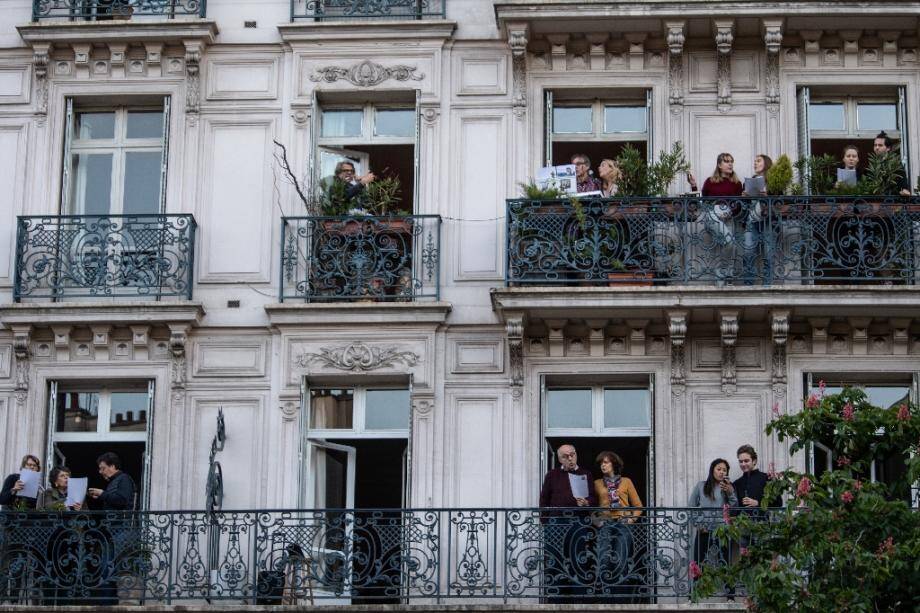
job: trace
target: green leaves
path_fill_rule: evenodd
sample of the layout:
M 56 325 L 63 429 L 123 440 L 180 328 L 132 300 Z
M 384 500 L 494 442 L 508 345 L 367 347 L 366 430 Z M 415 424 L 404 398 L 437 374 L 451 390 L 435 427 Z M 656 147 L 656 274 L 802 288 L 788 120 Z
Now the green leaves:
M 672 144 L 671 150 L 660 152 L 658 160 L 652 163 L 646 162 L 639 150 L 628 143 L 622 150 L 616 160 L 621 173 L 617 192 L 619 196 L 666 196 L 670 185 L 680 172 L 686 172 L 690 170 L 690 166 L 686 159 L 682 143 L 678 141 Z

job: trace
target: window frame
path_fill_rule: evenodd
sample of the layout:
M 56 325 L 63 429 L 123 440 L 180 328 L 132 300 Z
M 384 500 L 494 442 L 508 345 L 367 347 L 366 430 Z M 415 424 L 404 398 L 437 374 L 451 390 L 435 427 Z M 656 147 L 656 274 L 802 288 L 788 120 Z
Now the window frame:
M 627 384 L 619 385 L 615 383 L 600 383 L 591 385 L 546 385 L 543 406 L 544 420 L 543 437 L 591 437 L 596 436 L 626 438 L 631 437 L 652 437 L 654 421 L 653 417 L 654 407 L 652 386 L 642 387 Z M 648 426 L 640 427 L 605 427 L 605 419 L 604 391 L 617 390 L 644 390 L 648 395 Z M 549 396 L 552 391 L 573 390 L 587 390 L 591 390 L 591 409 L 592 423 L 591 427 L 579 428 L 570 427 L 554 428 L 549 426 Z
M 410 439 L 412 414 L 411 401 L 411 390 L 408 386 L 394 385 L 331 386 L 325 385 L 311 387 L 305 394 L 304 430 L 306 439 L 318 439 L 332 441 L 339 439 Z M 367 404 L 367 393 L 371 391 L 382 391 L 385 390 L 405 391 L 409 394 L 408 411 L 408 422 L 405 429 L 370 429 L 366 428 Z M 310 426 L 312 418 L 312 406 L 313 392 L 324 390 L 351 390 L 353 396 L 352 407 L 352 428 L 314 428 Z
M 67 215 L 87 215 L 85 197 L 81 198 L 77 193 L 77 176 L 74 165 L 75 156 L 82 154 L 112 154 L 111 182 L 107 215 L 121 215 L 160 214 L 165 213 L 169 147 L 170 113 L 170 95 L 164 95 L 159 105 L 151 101 L 126 102 L 110 105 L 95 103 L 80 103 L 78 98 L 70 97 L 66 99 L 65 137 L 64 141 L 63 172 L 61 195 L 61 213 Z M 160 172 L 158 202 L 157 210 L 149 213 L 125 213 L 126 160 L 129 153 L 149 153 L 160 152 Z M 77 134 L 76 125 L 78 113 L 114 112 L 114 136 L 110 139 L 80 139 Z M 127 138 L 129 112 L 155 111 L 163 114 L 160 137 Z
M 809 114 L 811 105 L 816 105 L 833 103 L 842 105 L 844 116 L 844 130 L 821 130 L 809 127 L 809 139 L 848 139 L 859 140 L 874 139 L 881 129 L 866 129 L 860 130 L 858 126 L 858 105 L 863 104 L 882 104 L 891 105 L 894 109 L 896 125 L 900 120 L 898 110 L 898 96 L 896 91 L 893 98 L 879 95 L 869 95 L 865 96 L 855 95 L 839 96 L 818 94 L 809 98 Z M 901 141 L 902 126 L 898 125 L 893 129 L 885 129 L 886 133 L 894 140 Z
M 633 102 L 628 99 L 595 98 L 580 100 L 575 99 L 553 102 L 551 112 L 554 118 L 555 109 L 566 108 L 591 108 L 592 132 L 581 132 L 561 133 L 555 131 L 555 118 L 551 123 L 551 128 L 549 132 L 552 142 L 626 142 L 643 141 L 647 143 L 651 140 L 650 120 L 651 121 L 649 105 L 646 101 L 640 101 L 637 97 Z M 646 119 L 645 129 L 640 131 L 605 132 L 605 112 L 607 107 L 644 108 Z
M 376 121 L 376 111 L 381 110 L 392 110 L 417 111 L 411 103 L 380 103 L 369 102 L 362 104 L 335 104 L 321 105 L 319 109 L 319 128 L 317 136 L 317 146 L 342 147 L 366 145 L 416 145 L 416 136 L 379 136 L 375 135 Z M 353 111 L 358 110 L 362 111 L 361 135 L 352 136 L 332 137 L 323 135 L 323 122 L 327 113 L 338 111 Z

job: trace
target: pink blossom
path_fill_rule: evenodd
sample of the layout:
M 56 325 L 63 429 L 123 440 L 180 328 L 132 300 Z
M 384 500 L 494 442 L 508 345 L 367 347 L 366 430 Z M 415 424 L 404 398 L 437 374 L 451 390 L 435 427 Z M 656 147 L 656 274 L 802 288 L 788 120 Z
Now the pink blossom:
M 884 555 L 892 553 L 894 550 L 893 538 L 894 537 L 890 536 L 880 543 L 878 550 L 878 555 Z
M 824 380 L 820 380 L 819 383 L 819 396 L 823 398 L 825 394 L 826 384 Z
M 772 415 L 775 417 L 780 417 L 781 414 L 779 402 L 774 402 L 773 406 L 772 407 Z
M 820 402 L 817 396 L 811 393 L 805 403 L 805 408 L 816 408 L 819 406 Z
M 740 547 L 739 552 L 742 557 L 746 556 L 750 553 L 747 547 Z
M 797 496 L 802 497 L 806 496 L 810 492 L 812 484 L 810 480 L 806 477 L 802 477 L 798 484 L 796 494 Z
M 863 485 L 861 481 L 857 479 L 853 484 L 853 488 L 858 491 L 861 490 Z
M 695 579 L 699 578 L 702 574 L 702 570 L 696 561 L 690 561 L 689 572 L 691 579 Z
M 727 524 L 731 524 L 732 520 L 729 511 L 730 507 L 728 504 L 724 504 L 722 508 L 722 513 L 723 519 Z
M 909 408 L 907 404 L 902 404 L 899 408 L 897 415 L 897 419 L 901 421 L 908 421 L 911 417 Z
M 851 464 L 851 460 L 846 456 L 842 456 L 837 459 L 837 465 L 840 466 L 848 466 Z
M 846 421 L 852 421 L 854 418 L 854 406 L 850 403 L 846 403 L 842 410 L 842 418 Z
M 853 493 L 848 490 L 842 493 L 840 497 L 841 501 L 845 504 L 851 503 L 854 499 Z

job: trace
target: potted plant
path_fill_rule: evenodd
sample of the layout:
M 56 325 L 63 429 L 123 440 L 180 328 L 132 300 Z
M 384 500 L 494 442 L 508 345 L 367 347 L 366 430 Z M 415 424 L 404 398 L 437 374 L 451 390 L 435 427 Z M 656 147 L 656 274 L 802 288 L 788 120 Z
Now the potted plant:
M 690 167 L 689 163 L 686 159 L 682 143 L 678 141 L 672 144 L 671 150 L 660 152 L 657 161 L 651 162 L 644 160 L 639 150 L 628 143 L 616 158 L 622 175 L 618 184 L 618 195 L 625 196 L 641 196 L 660 197 L 667 196 L 669 187 L 679 173 L 689 171 Z

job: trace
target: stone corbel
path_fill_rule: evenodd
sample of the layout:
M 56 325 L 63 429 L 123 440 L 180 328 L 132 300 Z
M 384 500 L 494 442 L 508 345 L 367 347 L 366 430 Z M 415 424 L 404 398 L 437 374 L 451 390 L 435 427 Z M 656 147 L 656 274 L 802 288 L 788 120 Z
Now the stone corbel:
M 175 393 L 185 389 L 187 381 L 187 363 L 186 352 L 187 336 L 189 328 L 189 324 L 169 324 L 170 332 L 170 336 L 169 347 L 171 359 L 171 385 Z
M 72 326 L 68 325 L 52 326 L 56 359 L 61 360 L 70 360 L 70 346 Z
M 629 335 L 630 340 L 629 353 L 632 355 L 642 356 L 646 354 L 646 329 L 649 323 L 649 319 L 630 319 L 625 322 L 630 330 Z
M 47 115 L 49 82 L 48 84 L 48 64 L 52 48 L 52 43 L 33 43 L 33 68 L 35 80 L 36 102 L 36 113 L 40 125 L 42 125 Z
M 782 45 L 784 23 L 782 19 L 763 19 L 762 25 L 766 55 L 766 103 L 771 107 L 770 111 L 777 112 L 780 101 L 779 64 L 779 56 Z
M 843 43 L 843 58 L 844 66 L 848 68 L 854 68 L 858 66 L 859 42 L 862 34 L 862 30 L 839 30 L 838 35 Z
M 89 77 L 90 65 L 92 46 L 90 43 L 72 43 L 71 45 L 74 55 L 74 72 L 76 76 L 85 78 Z
M 411 399 L 411 403 L 414 419 L 431 419 L 433 416 L 433 411 L 435 404 L 434 394 L 424 394 L 414 393 Z
M 685 344 L 687 332 L 688 314 L 687 310 L 675 310 L 667 312 L 668 320 L 668 325 L 671 348 L 670 381 L 672 386 L 684 385 L 686 380 L 685 365 Z
M 805 65 L 808 67 L 818 67 L 820 60 L 820 41 L 823 34 L 823 30 L 800 30 L 799 34 L 803 41 L 805 57 Z
M 199 110 L 200 98 L 200 61 L 202 56 L 203 44 L 200 40 L 183 40 L 185 51 L 186 87 L 186 111 L 187 119 L 191 125 L 197 124 L 197 115 Z
M 605 68 L 607 51 L 606 48 L 606 43 L 609 38 L 609 34 L 605 32 L 592 32 L 585 35 L 588 42 L 589 60 L 589 66 L 592 71 L 602 70 Z
M 569 34 L 548 34 L 547 39 L 550 44 L 551 70 L 555 71 L 562 71 L 566 70 L 567 56 L 567 43 L 569 38 Z
M 736 347 L 739 330 L 739 312 L 735 310 L 720 310 L 719 319 L 722 353 L 722 372 L 721 376 L 722 392 L 730 394 L 734 392 L 737 380 L 736 373 Z
M 628 43 L 628 53 L 629 69 L 632 71 L 640 71 L 644 69 L 645 51 L 645 42 L 648 37 L 648 32 L 628 32 L 623 35 Z
M 883 66 L 888 67 L 897 67 L 898 41 L 901 35 L 900 31 L 895 30 L 893 31 L 880 31 L 878 34 L 882 44 L 882 56 Z
M 32 327 L 31 324 L 11 325 L 13 333 L 13 348 L 16 364 L 14 388 L 16 400 L 20 405 L 24 404 L 27 397 L 30 384 L 30 366 L 31 352 L 30 348 Z
M 524 352 L 523 347 L 524 325 L 523 315 L 514 315 L 506 318 L 506 332 L 508 341 L 509 355 L 509 372 L 512 386 L 519 389 L 515 392 L 520 394 L 524 379 L 523 358 Z
M 300 397 L 289 396 L 287 397 L 283 396 L 279 398 L 279 407 L 281 414 L 282 422 L 291 422 L 296 420 L 300 410 Z
M 872 320 L 872 317 L 849 317 L 848 321 L 851 327 L 851 350 L 853 355 L 868 355 L 868 328 Z
M 607 324 L 607 319 L 589 319 L 585 322 L 589 330 L 589 354 L 593 357 L 603 357 L 606 349 L 605 336 L 605 331 Z
M 527 103 L 526 88 L 526 66 L 528 38 L 528 25 L 524 23 L 507 24 L 508 40 L 512 55 L 512 76 L 513 80 L 512 99 L 512 105 L 513 111 L 517 117 L 522 118 L 526 110 Z M 564 47 L 563 49 L 563 61 L 564 59 Z
M 715 20 L 713 24 L 715 33 L 715 41 L 717 52 L 717 107 L 720 112 L 727 112 L 731 107 L 732 102 L 731 95 L 731 55 L 734 38 L 734 20 Z
M 830 318 L 809 318 L 808 321 L 812 328 L 812 353 L 820 355 L 827 353 L 828 330 L 828 326 L 830 322 Z
M 910 325 L 912 320 L 909 318 L 892 318 L 888 321 L 892 329 L 892 349 L 894 355 L 907 355 L 909 351 L 910 333 Z
M 687 24 L 686 20 L 665 22 L 665 29 L 666 39 L 669 51 L 669 102 L 672 107 L 678 107 L 683 105 L 684 101 L 683 74 L 683 51 L 686 38 Z M 672 108 L 672 112 L 679 112 L 678 108 Z
M 787 380 L 786 357 L 790 320 L 790 311 L 786 310 L 773 310 L 770 315 L 772 343 L 773 347 L 772 362 L 772 382 L 775 384 L 785 384 Z

